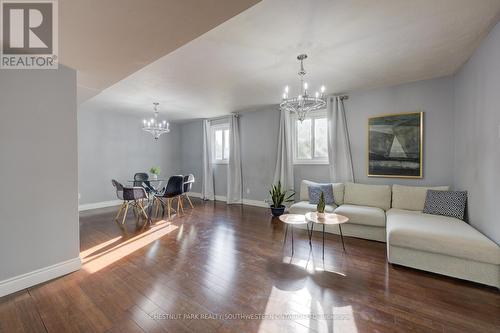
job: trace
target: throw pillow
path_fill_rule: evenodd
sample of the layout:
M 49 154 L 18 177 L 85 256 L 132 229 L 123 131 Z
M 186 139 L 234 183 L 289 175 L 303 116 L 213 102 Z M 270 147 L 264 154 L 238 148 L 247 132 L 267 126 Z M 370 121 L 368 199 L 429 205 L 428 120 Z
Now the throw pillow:
M 332 184 L 320 184 L 316 185 L 311 185 L 308 187 L 309 195 L 309 203 L 312 204 L 318 204 L 320 198 L 321 192 L 323 192 L 325 201 L 326 204 L 330 205 L 334 203 L 333 187 Z
M 467 191 L 443 191 L 429 190 L 428 189 L 423 212 L 424 213 L 436 215 L 440 215 L 457 218 L 457 219 L 464 220 L 464 217 L 467 199 Z

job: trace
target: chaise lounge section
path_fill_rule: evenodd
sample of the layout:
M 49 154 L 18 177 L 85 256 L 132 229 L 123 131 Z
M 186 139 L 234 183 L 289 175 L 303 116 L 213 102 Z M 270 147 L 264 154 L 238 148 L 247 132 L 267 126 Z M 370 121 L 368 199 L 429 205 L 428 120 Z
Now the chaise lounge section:
M 342 227 L 344 235 L 378 241 L 387 242 L 387 258 L 390 263 L 406 266 L 488 285 L 500 288 L 500 247 L 494 242 L 462 220 L 445 216 L 427 214 L 423 213 L 427 190 L 448 190 L 448 186 L 434 187 L 421 187 L 394 185 L 372 185 L 348 183 L 344 184 L 333 184 L 335 204 L 328 207 L 327 212 L 334 212 L 349 217 L 350 221 Z M 292 205 L 289 210 L 290 213 L 301 214 L 316 210 L 316 206 L 309 203 L 308 187 L 320 184 L 303 179 L 301 184 L 300 197 L 301 201 Z M 326 227 L 327 232 L 338 234 L 338 227 Z

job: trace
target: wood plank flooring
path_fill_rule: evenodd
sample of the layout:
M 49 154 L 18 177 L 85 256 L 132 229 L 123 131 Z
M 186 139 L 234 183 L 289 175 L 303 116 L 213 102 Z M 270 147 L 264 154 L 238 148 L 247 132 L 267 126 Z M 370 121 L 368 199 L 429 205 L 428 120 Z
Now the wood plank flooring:
M 311 252 L 305 231 L 297 230 L 295 234 L 295 255 L 291 258 L 290 242 L 283 248 L 284 229 L 282 223 L 270 217 L 267 209 L 219 203 L 195 201 L 195 210 L 186 209 L 186 214 L 169 222 L 160 219 L 152 228 L 137 229 L 131 213 L 123 230 L 112 220 L 117 210 L 108 208 L 80 213 L 83 269 L 74 273 L 0 299 L 0 332 L 395 332 L 500 332 L 500 294 L 497 289 L 389 264 L 386 260 L 385 244 L 346 237 L 346 254 L 342 250 L 340 241 L 336 235 L 327 235 L 324 263 L 321 259 L 321 233 L 315 233 Z

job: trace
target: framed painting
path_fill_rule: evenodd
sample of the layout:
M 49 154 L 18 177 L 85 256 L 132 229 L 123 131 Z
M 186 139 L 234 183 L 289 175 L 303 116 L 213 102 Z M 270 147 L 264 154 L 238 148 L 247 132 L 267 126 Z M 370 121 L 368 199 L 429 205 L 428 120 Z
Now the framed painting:
M 424 112 L 413 112 L 378 116 L 369 118 L 368 123 L 368 159 L 367 172 L 369 177 L 423 178 L 423 136 Z

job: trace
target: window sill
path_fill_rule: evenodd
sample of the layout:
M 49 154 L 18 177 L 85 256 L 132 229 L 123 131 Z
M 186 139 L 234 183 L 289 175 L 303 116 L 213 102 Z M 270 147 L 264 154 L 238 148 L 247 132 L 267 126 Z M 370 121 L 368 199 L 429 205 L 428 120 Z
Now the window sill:
M 317 161 L 312 160 L 308 161 L 295 161 L 294 160 L 293 165 L 329 165 L 329 162 L 327 161 Z
M 213 160 L 212 165 L 227 165 L 229 164 L 228 161 L 214 161 Z

